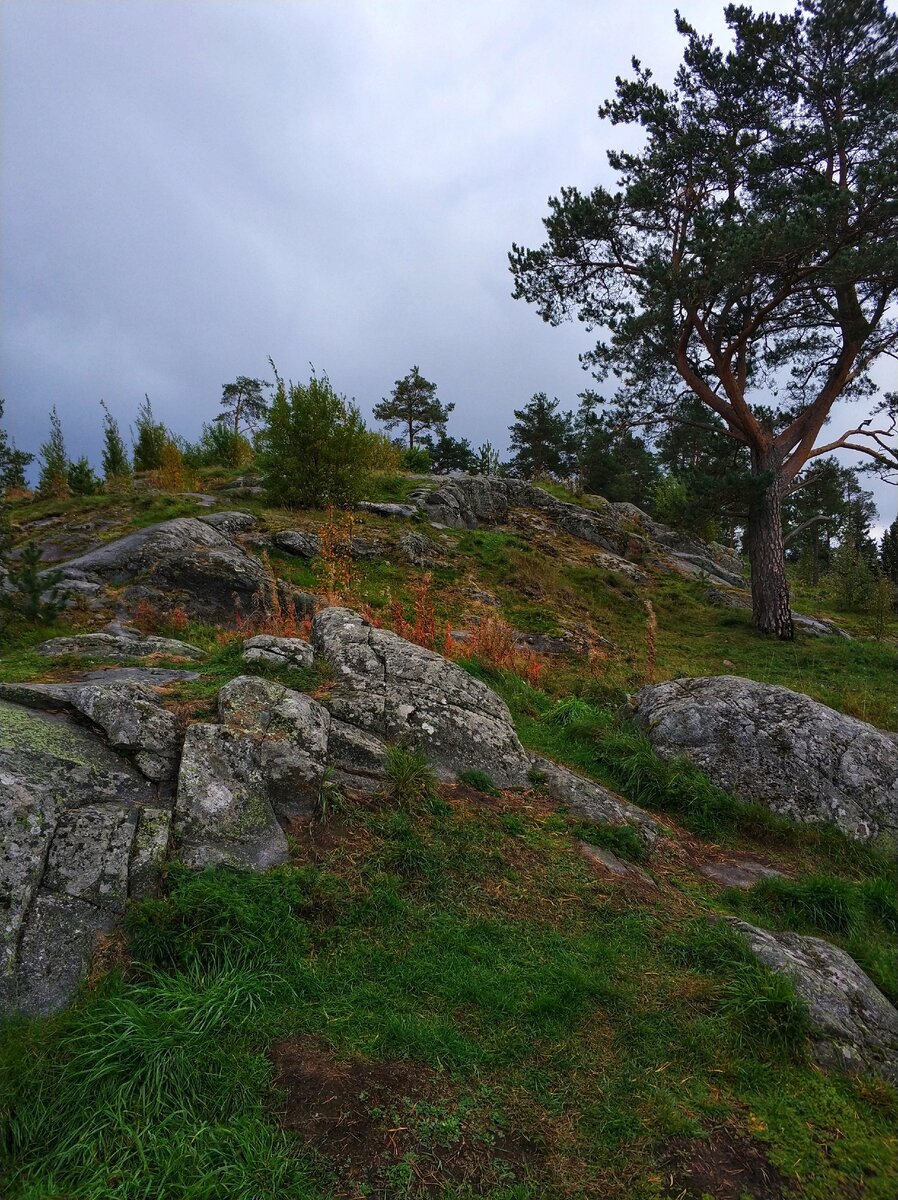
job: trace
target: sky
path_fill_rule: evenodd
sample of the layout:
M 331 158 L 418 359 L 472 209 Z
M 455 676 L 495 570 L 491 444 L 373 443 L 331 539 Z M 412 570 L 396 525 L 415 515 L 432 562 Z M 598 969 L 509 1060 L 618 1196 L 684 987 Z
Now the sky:
M 192 440 L 218 410 L 222 386 L 241 375 L 271 379 L 270 355 L 285 378 L 308 379 L 310 363 L 366 414 L 415 363 L 455 408 L 448 432 L 505 449 L 512 412 L 541 390 L 573 409 L 579 392 L 596 384 L 577 360 L 593 340 L 578 323 L 551 328 L 525 302 L 511 300 L 510 244 L 540 245 L 548 198 L 567 185 L 614 184 L 604 152 L 632 134 L 598 120 L 595 112 L 635 54 L 668 83 L 682 54 L 670 0 L 568 0 L 551 7 L 543 0 L 82 0 L 4 0 L 0 6 L 0 394 L 6 398 L 6 424 L 19 448 L 35 451 L 48 434 L 48 411 L 56 404 L 70 455 L 100 459 L 102 397 L 125 430 L 146 392 L 158 419 Z M 679 0 L 679 8 L 701 31 L 723 36 L 722 2 Z M 873 482 L 882 525 L 895 518 L 896 488 Z M 834 416 L 833 432 L 854 423 L 854 406 Z M 877 374 L 881 387 L 898 387 L 887 367 Z M 766 0 L 764 8 L 787 12 L 793 4 Z

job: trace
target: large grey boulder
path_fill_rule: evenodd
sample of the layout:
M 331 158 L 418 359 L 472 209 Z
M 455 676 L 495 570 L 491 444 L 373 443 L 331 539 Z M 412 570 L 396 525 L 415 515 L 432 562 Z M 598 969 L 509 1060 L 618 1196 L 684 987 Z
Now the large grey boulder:
M 665 760 L 684 755 L 709 775 L 714 783 L 744 800 L 761 802 L 780 814 L 802 822 L 830 821 L 852 838 L 864 841 L 876 839 L 887 849 L 898 842 L 898 742 L 874 727 L 785 688 L 729 675 L 676 680 L 647 687 L 631 698 L 628 712 L 637 726 L 645 732 L 656 752 Z
M 194 724 L 188 728 L 182 753 L 173 826 L 179 857 L 189 865 L 200 867 L 221 863 L 245 869 L 263 869 L 288 860 L 288 846 L 277 815 L 290 819 L 312 815 L 326 768 L 331 715 L 312 698 L 272 681 L 254 676 L 241 676 L 229 682 L 218 694 L 218 712 L 222 724 Z
M 167 607 L 179 604 L 196 617 L 208 620 L 233 620 L 237 604 L 246 614 L 257 600 L 268 605 L 272 599 L 272 584 L 262 562 L 235 544 L 224 532 L 197 518 L 181 517 L 142 529 L 100 547 L 62 565 L 63 585 L 70 579 L 118 585 L 133 584 L 123 595 L 123 603 L 136 603 L 141 599 Z M 292 599 L 301 611 L 309 611 L 313 599 L 284 585 L 278 585 L 282 601 Z
M 257 635 L 244 641 L 243 661 L 248 664 L 261 664 L 283 668 L 304 669 L 311 667 L 313 662 L 313 647 L 301 638 L 281 637 L 270 635 Z
M 518 740 L 507 706 L 492 690 L 443 657 L 406 640 L 389 631 L 373 627 L 359 615 L 347 609 L 331 608 L 315 614 L 312 632 L 314 648 L 333 665 L 338 683 L 328 702 L 332 714 L 341 721 L 389 741 L 411 741 L 419 744 L 436 770 L 447 779 L 467 769 L 483 770 L 500 787 L 526 786 L 529 761 Z
M 153 894 L 167 847 L 164 805 L 157 786 L 111 748 L 99 734 L 60 713 L 42 711 L 0 700 L 0 1013 L 47 1014 L 70 1001 L 84 975 L 98 936 L 111 930 L 130 896 Z M 154 814 L 155 835 L 145 823 L 145 814 Z M 31 695 L 28 702 L 44 704 L 48 698 Z
M 729 919 L 731 926 L 745 938 L 756 957 L 771 970 L 785 975 L 793 982 L 797 996 L 808 1006 L 814 1057 L 825 1067 L 850 1073 L 876 1071 L 898 1086 L 898 1012 L 854 961 L 844 951 L 821 939 L 789 933 L 773 933 L 734 919 Z

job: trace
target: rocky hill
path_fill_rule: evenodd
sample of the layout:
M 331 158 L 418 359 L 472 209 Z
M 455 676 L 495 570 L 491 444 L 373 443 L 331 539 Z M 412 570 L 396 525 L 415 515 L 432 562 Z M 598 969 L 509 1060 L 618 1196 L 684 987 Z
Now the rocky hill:
M 894 641 L 875 641 L 852 614 L 800 613 L 795 646 L 765 643 L 748 628 L 744 563 L 729 549 L 676 535 L 635 508 L 498 478 L 395 478 L 352 514 L 268 510 L 255 478 L 217 479 L 209 492 L 21 504 L 15 511 L 17 542 L 39 541 L 48 598 L 61 591 L 65 607 L 53 625 L 13 621 L 0 660 L 0 1007 L 8 1019 L 0 1056 L 0 1109 L 9 1196 L 532 1196 L 893 1197 L 898 1186 L 898 755 Z

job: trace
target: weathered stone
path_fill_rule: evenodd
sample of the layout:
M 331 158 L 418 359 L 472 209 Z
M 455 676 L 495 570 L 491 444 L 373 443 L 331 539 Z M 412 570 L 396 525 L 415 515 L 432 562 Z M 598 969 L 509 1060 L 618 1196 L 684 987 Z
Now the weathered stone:
M 277 548 L 286 552 L 305 559 L 312 559 L 320 555 L 321 549 L 321 538 L 316 534 L 300 530 L 284 530 L 276 533 L 272 536 L 272 542 Z
M 257 524 L 257 518 L 249 513 L 237 511 L 221 511 L 211 514 L 202 516 L 197 519 L 229 536 L 237 533 L 247 532 Z
M 139 900 L 158 895 L 168 850 L 172 816 L 170 810 L 146 806 L 140 810 L 138 825 L 133 843 L 129 872 L 129 898 Z
M 360 510 L 369 512 L 383 517 L 411 519 L 417 515 L 418 509 L 416 505 L 390 502 L 376 502 L 364 501 L 358 503 L 356 507 Z
M 634 864 L 621 859 L 611 851 L 603 847 L 599 847 L 586 842 L 579 842 L 579 848 L 581 853 L 592 865 L 622 881 L 637 882 L 657 890 L 657 884 L 648 873 Z
M 272 583 L 261 561 L 248 554 L 207 522 L 192 517 L 181 517 L 139 530 L 69 562 L 61 568 L 66 578 L 82 577 L 114 584 L 135 584 L 120 597 L 124 603 L 135 604 L 142 599 L 168 607 L 180 605 L 202 619 L 233 620 L 237 604 L 247 613 L 259 601 L 268 605 L 272 599 Z M 292 600 L 301 611 L 311 610 L 312 598 L 284 584 L 279 584 L 280 599 L 285 602 Z
M 586 779 L 550 760 L 534 756 L 531 760 L 531 770 L 538 779 L 537 788 L 563 804 L 569 811 L 598 824 L 617 826 L 627 825 L 633 827 L 647 846 L 651 847 L 664 832 L 661 826 L 648 813 L 595 782 Z
M 403 535 L 399 543 L 400 550 L 410 563 L 422 567 L 432 565 L 438 561 L 439 549 L 433 540 L 425 535 L 417 532 L 410 532 Z
M 28 1016 L 47 1015 L 63 1007 L 72 1000 L 84 977 L 100 936 L 111 932 L 116 920 L 115 913 L 71 896 L 40 891 L 31 910 L 22 936 L 15 982 L 6 1000 L 7 1011 L 18 1011 Z
M 276 819 L 270 803 L 258 738 L 239 730 L 217 725 L 197 723 L 188 727 L 183 748 L 172 832 L 176 843 L 178 857 L 189 866 L 200 867 L 222 864 L 243 869 L 263 870 L 288 860 L 289 854 L 285 836 Z
M 23 925 L 40 883 L 56 822 L 57 805 L 52 797 L 39 790 L 31 788 L 26 778 L 7 767 L 0 766 L 0 889 L 0 1013 L 8 1010 L 15 988 L 17 949 Z
M 277 548 L 306 559 L 312 559 L 321 555 L 322 540 L 319 534 L 304 530 L 282 530 L 273 535 L 272 542 Z M 355 536 L 350 538 L 348 546 L 350 558 L 362 560 L 376 558 L 383 556 L 384 548 L 382 544 L 371 539 Z
M 646 586 L 650 581 L 649 576 L 638 567 L 619 555 L 599 550 L 593 556 L 593 560 L 598 567 L 621 574 L 638 586 Z
M 729 917 L 731 926 L 743 936 L 758 959 L 770 969 L 791 979 L 798 997 L 807 1005 L 812 1029 L 812 1041 L 815 1057 L 824 1067 L 850 1073 L 875 1071 L 898 1086 L 898 1012 L 853 960 L 844 951 L 821 939 L 789 933 L 773 933 Z
M 95 633 L 66 637 L 58 637 L 39 644 L 36 648 L 37 652 L 48 656 L 79 655 L 95 659 L 116 659 L 139 658 L 159 655 L 171 658 L 201 659 L 206 656 L 203 651 L 180 640 L 152 636 L 142 637 L 115 636 L 107 633 Z
M 85 717 L 104 734 L 110 747 L 131 753 L 139 769 L 153 781 L 171 780 L 176 772 L 180 741 L 180 725 L 174 714 L 166 710 L 152 691 L 136 682 L 104 682 L 92 683 L 42 684 L 0 684 L 0 697 L 33 707 L 66 709 Z
M 684 755 L 706 772 L 713 782 L 744 800 L 762 802 L 776 812 L 801 822 L 830 821 L 850 837 L 865 841 L 875 838 L 894 851 L 898 834 L 898 744 L 872 726 L 787 689 L 728 675 L 676 680 L 644 688 L 631 699 L 629 713 L 663 759 Z
M 723 887 L 731 887 L 746 891 L 763 878 L 782 877 L 784 872 L 749 859 L 743 859 L 729 862 L 709 861 L 698 864 L 696 869 L 699 874 Z
M 311 667 L 314 655 L 312 646 L 307 642 L 298 638 L 278 637 L 270 635 L 258 635 L 244 641 L 243 661 L 249 664 L 262 663 L 273 666 L 300 669 Z
M 384 775 L 387 747 L 380 739 L 353 726 L 332 718 L 330 724 L 327 749 L 328 764 L 336 773 L 341 783 L 348 788 L 374 793 L 381 785 Z
M 138 810 L 132 806 L 107 803 L 65 810 L 59 816 L 42 881 L 42 889 L 77 898 L 113 912 L 123 912 L 128 895 L 128 866 L 138 818 Z
M 317 613 L 313 621 L 313 642 L 317 650 L 334 666 L 338 684 L 328 703 L 336 718 L 390 741 L 416 741 L 441 776 L 450 778 L 467 769 L 483 770 L 501 787 L 525 786 L 529 762 L 517 738 L 508 708 L 493 691 L 444 658 L 383 629 L 375 629 L 356 613 L 334 607 Z

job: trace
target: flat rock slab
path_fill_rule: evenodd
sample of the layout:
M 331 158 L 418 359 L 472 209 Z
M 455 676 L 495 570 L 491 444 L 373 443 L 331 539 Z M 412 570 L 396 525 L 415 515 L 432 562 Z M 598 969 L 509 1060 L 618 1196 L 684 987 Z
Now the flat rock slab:
M 24 705 L 38 708 L 67 710 L 87 719 L 104 735 L 107 743 L 114 749 L 127 752 L 144 775 L 157 782 L 174 778 L 180 746 L 180 725 L 176 716 L 163 707 L 157 694 L 139 683 L 102 681 L 93 683 L 25 684 L 0 684 L 0 697 Z
M 548 759 L 534 757 L 530 759 L 531 769 L 538 781 L 537 788 L 565 806 L 569 811 L 601 825 L 620 826 L 627 825 L 633 827 L 647 846 L 651 847 L 665 831 L 648 813 L 607 789 Z
M 75 682 L 94 683 L 132 682 L 151 688 L 160 688 L 176 682 L 192 682 L 201 678 L 201 673 L 197 671 L 151 667 L 112 667 L 71 673 L 70 679 Z
M 605 872 L 622 881 L 638 882 L 657 890 L 657 883 L 650 875 L 635 864 L 622 860 L 611 851 L 605 848 L 596 846 L 586 842 L 579 842 L 579 849 L 584 858 L 601 871 Z
M 346 609 L 330 608 L 315 614 L 312 633 L 314 646 L 334 667 L 338 684 L 329 699 L 330 712 L 340 720 L 388 741 L 412 742 L 419 745 L 434 769 L 449 780 L 466 770 L 482 770 L 500 787 L 526 787 L 529 761 L 518 740 L 508 708 L 492 690 L 443 657 L 383 629 L 374 628 L 358 614 Z
M 732 887 L 742 890 L 748 890 L 762 878 L 783 877 L 783 872 L 752 860 L 740 860 L 729 862 L 703 862 L 695 868 L 700 875 L 723 887 Z
M 383 517 L 392 518 L 411 519 L 418 515 L 419 509 L 417 505 L 391 502 L 377 502 L 363 501 L 358 503 L 356 507 L 360 510 L 369 512 Z
M 54 638 L 40 644 L 36 647 L 37 652 L 47 656 L 78 655 L 95 659 L 117 659 L 140 658 L 158 655 L 171 658 L 203 659 L 205 652 L 185 642 L 175 639 L 151 636 L 146 637 L 118 635 L 100 632 L 91 634 Z
M 743 936 L 758 959 L 771 970 L 786 975 L 793 983 L 798 997 L 807 1005 L 812 1027 L 812 1038 L 815 1057 L 825 1067 L 850 1073 L 876 1071 L 898 1086 L 898 1012 L 854 961 L 844 951 L 821 939 L 789 933 L 773 933 L 728 917 L 731 926 Z
M 776 813 L 803 822 L 830 821 L 850 837 L 863 841 L 875 839 L 892 854 L 898 845 L 898 746 L 892 738 L 868 724 L 838 712 L 806 696 L 775 685 L 727 675 L 670 681 L 644 688 L 632 698 L 627 711 L 638 728 L 644 731 L 656 752 L 667 761 L 683 755 L 703 770 L 715 784 L 744 800 L 763 803 Z

